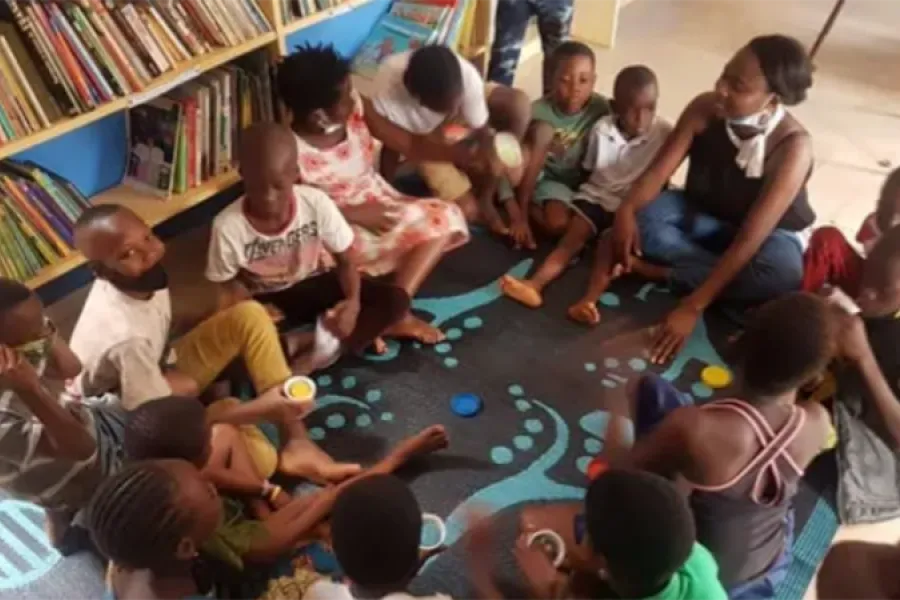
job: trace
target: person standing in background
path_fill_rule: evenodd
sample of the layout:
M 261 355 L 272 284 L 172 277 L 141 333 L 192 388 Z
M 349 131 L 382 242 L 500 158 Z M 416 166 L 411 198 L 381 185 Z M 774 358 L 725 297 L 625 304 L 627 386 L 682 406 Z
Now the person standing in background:
M 563 41 L 568 40 L 574 9 L 574 0 L 498 0 L 495 18 L 495 34 L 491 52 L 488 74 L 488 80 L 508 86 L 512 86 L 528 24 L 532 16 L 536 17 L 544 58 L 543 68 L 542 89 L 546 90 L 549 78 L 548 58 Z

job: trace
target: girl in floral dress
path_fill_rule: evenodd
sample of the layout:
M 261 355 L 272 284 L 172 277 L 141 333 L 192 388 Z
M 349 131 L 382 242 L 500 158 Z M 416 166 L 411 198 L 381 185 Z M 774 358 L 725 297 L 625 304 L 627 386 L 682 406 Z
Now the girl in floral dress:
M 378 173 L 375 162 L 375 142 L 364 121 L 362 103 L 352 88 L 349 63 L 330 46 L 305 46 L 278 65 L 277 90 L 297 138 L 299 167 L 303 183 L 319 187 L 333 199 L 353 227 L 356 235 L 354 247 L 365 274 L 377 276 L 393 273 L 394 282 L 413 296 L 444 253 L 467 242 L 469 235 L 464 215 L 457 206 L 434 198 L 422 199 L 406 196 L 397 191 Z M 411 338 L 433 344 L 443 340 L 443 332 L 411 314 L 384 333 L 386 336 Z

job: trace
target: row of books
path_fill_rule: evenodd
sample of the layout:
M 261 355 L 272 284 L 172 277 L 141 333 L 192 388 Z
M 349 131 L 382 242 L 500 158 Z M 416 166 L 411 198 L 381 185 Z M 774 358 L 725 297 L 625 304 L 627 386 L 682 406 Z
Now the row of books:
M 88 201 L 71 183 L 34 163 L 3 160 L 0 164 L 0 276 L 25 281 L 33 277 L 43 268 L 64 259 L 73 253 L 73 226 L 78 217 L 88 205 Z
M 129 152 L 124 183 L 155 195 L 166 197 L 172 194 L 180 194 L 232 169 L 236 159 L 242 129 L 255 122 L 275 120 L 274 114 L 271 66 L 261 52 L 241 58 L 231 65 L 216 69 L 153 100 L 129 110 Z
M 469 44 L 474 27 L 476 4 L 478 0 L 396 0 L 389 11 L 376 24 L 354 59 L 354 71 L 365 76 L 373 76 L 381 62 L 390 55 L 407 51 L 429 44 L 443 44 L 460 51 Z
M 62 117 L 80 114 L 112 100 L 142 90 L 156 77 L 175 68 L 179 64 L 210 52 L 215 48 L 235 46 L 258 37 L 272 29 L 255 0 L 45 0 L 38 2 L 27 0 L 0 0 L 0 143 L 25 136 L 50 126 Z
M 348 0 L 280 0 L 281 4 L 281 14 L 285 23 L 308 17 L 318 12 L 332 8 L 335 8 Z

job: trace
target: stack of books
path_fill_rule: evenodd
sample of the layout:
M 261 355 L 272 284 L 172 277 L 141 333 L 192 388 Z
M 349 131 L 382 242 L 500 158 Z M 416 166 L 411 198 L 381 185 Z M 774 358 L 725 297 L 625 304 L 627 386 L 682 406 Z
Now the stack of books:
M 443 44 L 460 51 L 468 45 L 474 25 L 477 0 L 396 0 L 392 5 L 390 11 L 378 21 L 354 59 L 353 68 L 356 73 L 369 77 L 375 74 L 380 63 L 390 55 L 407 51 L 429 44 Z
M 252 123 L 274 120 L 271 65 L 261 52 L 238 59 L 237 63 L 216 69 L 153 100 L 129 110 L 129 153 L 124 183 L 154 195 L 166 197 L 172 194 L 181 194 L 214 177 L 225 174 L 234 168 L 241 131 Z
M 73 227 L 76 220 L 88 205 L 87 199 L 69 182 L 53 173 L 32 163 L 6 160 L 0 162 L 0 275 L 24 282 L 36 275 L 40 270 L 73 254 Z
M 148 86 L 154 78 L 174 69 L 181 63 L 206 54 L 217 48 L 237 46 L 270 31 L 271 27 L 255 0 L 0 0 L 0 143 L 23 137 L 47 127 L 63 117 L 84 113 L 115 98 L 138 92 Z
M 323 10 L 336 7 L 348 0 L 279 0 L 281 3 L 281 11 L 285 25 L 296 20 L 308 17 Z

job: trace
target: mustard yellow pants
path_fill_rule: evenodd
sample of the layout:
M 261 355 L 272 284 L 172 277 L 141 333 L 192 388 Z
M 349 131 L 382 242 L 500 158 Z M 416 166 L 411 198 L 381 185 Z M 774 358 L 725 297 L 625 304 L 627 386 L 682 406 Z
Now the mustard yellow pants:
M 261 393 L 283 382 L 292 375 L 279 340 L 278 332 L 268 312 L 256 301 L 248 300 L 216 313 L 195 327 L 174 344 L 176 355 L 176 368 L 194 379 L 201 390 L 206 389 L 236 358 L 242 360 L 257 392 Z M 278 458 L 277 451 L 265 435 L 257 427 L 246 426 L 241 428 L 249 451 L 261 475 L 267 478 L 274 474 Z M 217 412 L 227 408 L 232 399 L 214 403 L 209 409 Z

